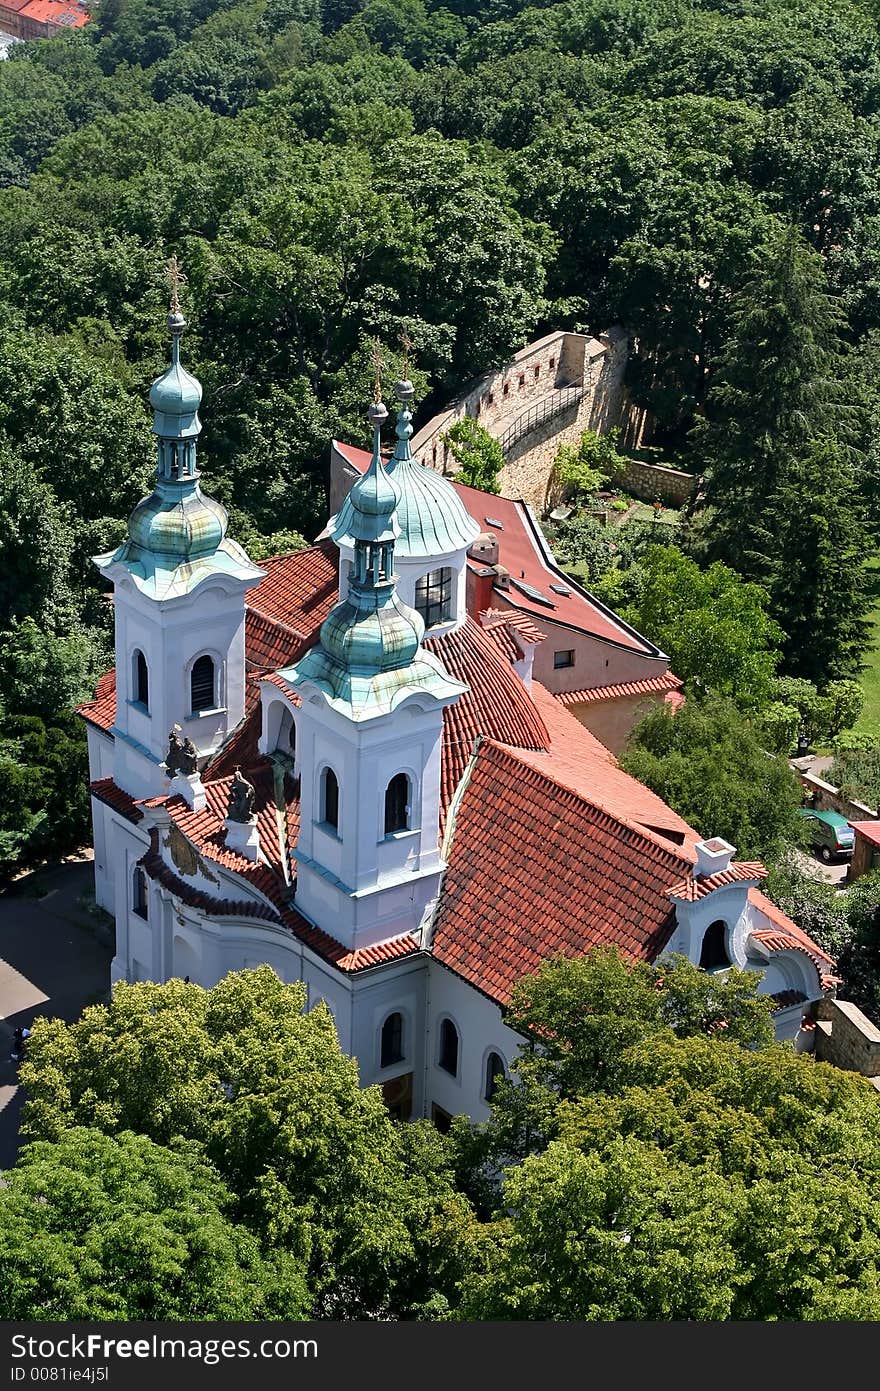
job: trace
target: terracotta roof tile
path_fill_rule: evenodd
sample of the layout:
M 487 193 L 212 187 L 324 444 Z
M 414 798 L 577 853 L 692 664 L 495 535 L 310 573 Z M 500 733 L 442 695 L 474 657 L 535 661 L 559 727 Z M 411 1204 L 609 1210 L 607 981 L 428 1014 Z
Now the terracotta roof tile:
M 687 852 L 677 853 L 530 766 L 523 757 L 488 740 L 480 746 L 455 817 L 445 881 L 431 949 L 437 959 L 501 1004 L 508 1003 L 514 982 L 552 954 L 582 955 L 600 943 L 615 943 L 629 959 L 654 959 L 668 940 L 674 925 L 674 908 L 661 890 L 668 877 L 689 868 Z
M 727 870 L 718 872 L 710 876 L 698 876 L 690 875 L 666 890 L 667 896 L 686 902 L 696 902 L 719 889 L 735 883 L 760 881 L 766 877 L 768 872 L 761 862 L 733 862 Z
M 444 732 L 441 777 L 441 792 L 444 814 L 461 779 L 478 737 L 487 736 L 514 747 L 539 750 L 549 748 L 549 736 L 543 720 L 520 679 L 498 651 L 490 636 L 469 617 L 463 626 L 455 632 L 426 641 L 426 646 L 437 655 L 454 678 L 468 684 L 469 690 L 457 702 L 444 710 Z
M 117 786 L 111 777 L 94 781 L 90 785 L 90 794 L 109 806 L 134 823 L 142 819 L 143 813 L 134 798 Z
M 671 672 L 668 671 L 657 676 L 637 681 L 555 694 L 556 699 L 566 706 L 631 696 L 646 695 L 664 692 L 677 692 L 683 685 L 682 681 Z
M 248 594 L 247 607 L 266 619 L 274 621 L 303 641 L 313 641 L 319 627 L 338 597 L 338 552 L 332 541 L 326 539 L 309 548 L 261 561 L 261 568 L 266 571 L 265 578 Z M 270 659 L 264 665 L 283 665 L 284 661 Z
M 111 669 L 100 678 L 97 685 L 94 699 L 79 706 L 76 713 L 80 714 L 87 722 L 106 732 L 110 730 L 115 722 L 116 704 L 116 680 L 115 669 Z

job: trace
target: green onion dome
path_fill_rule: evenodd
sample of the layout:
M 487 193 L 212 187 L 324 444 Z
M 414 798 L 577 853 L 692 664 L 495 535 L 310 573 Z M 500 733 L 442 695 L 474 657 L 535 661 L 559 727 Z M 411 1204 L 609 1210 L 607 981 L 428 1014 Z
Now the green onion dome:
M 128 532 L 132 547 L 156 557 L 167 557 L 179 563 L 214 555 L 226 536 L 228 517 L 224 507 L 217 501 L 204 495 L 194 478 L 175 482 L 158 479 L 153 492 L 136 506 L 129 519 Z

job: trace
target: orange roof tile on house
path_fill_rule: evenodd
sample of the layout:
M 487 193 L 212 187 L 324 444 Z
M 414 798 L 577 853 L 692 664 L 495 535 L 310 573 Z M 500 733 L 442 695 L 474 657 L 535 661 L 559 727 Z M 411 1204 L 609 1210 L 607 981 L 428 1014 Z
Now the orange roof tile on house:
M 742 861 L 731 864 L 728 869 L 709 875 L 702 876 L 691 874 L 665 891 L 668 897 L 685 902 L 696 902 L 721 888 L 737 883 L 754 881 L 758 882 L 765 878 L 768 872 L 764 865 L 759 862 Z
M 112 778 L 107 777 L 91 783 L 89 790 L 91 794 L 134 823 L 142 819 L 143 813 L 134 798 L 117 786 Z
M 94 699 L 78 707 L 77 712 L 89 723 L 106 732 L 110 730 L 115 722 L 116 704 L 116 673 L 114 668 L 105 673 L 98 681 Z
M 610 751 L 538 682 L 533 682 L 531 694 L 535 707 L 541 716 L 550 738 L 547 752 L 522 751 L 520 757 L 564 786 L 588 798 L 597 805 L 675 846 L 683 846 L 689 853 L 689 863 L 693 862 L 698 834 L 653 791 L 623 771 Z
M 880 821 L 874 820 L 869 821 L 850 821 L 849 824 L 857 834 L 874 846 L 880 849 Z
M 53 24 L 65 28 L 81 28 L 90 21 L 90 11 L 76 0 L 29 0 L 19 12 L 37 22 Z
M 297 635 L 301 641 L 313 641 L 321 624 L 338 598 L 338 553 L 332 541 L 326 539 L 302 551 L 291 552 L 259 562 L 266 573 L 265 578 L 247 594 L 247 608 L 282 625 Z
M 580 956 L 601 943 L 615 944 L 628 959 L 654 959 L 669 939 L 675 922 L 673 904 L 658 889 L 658 884 L 676 879 L 690 868 L 690 858 L 628 824 L 528 764 L 522 756 L 486 740 L 476 753 L 461 800 L 455 811 L 446 877 L 431 946 L 433 956 L 500 1004 L 508 1003 L 514 982 L 555 952 Z
M 573 705 L 632 696 L 658 694 L 664 692 L 678 692 L 684 683 L 671 672 L 668 671 L 658 676 L 611 686 L 599 686 L 570 692 L 556 693 L 555 698 L 564 705 Z

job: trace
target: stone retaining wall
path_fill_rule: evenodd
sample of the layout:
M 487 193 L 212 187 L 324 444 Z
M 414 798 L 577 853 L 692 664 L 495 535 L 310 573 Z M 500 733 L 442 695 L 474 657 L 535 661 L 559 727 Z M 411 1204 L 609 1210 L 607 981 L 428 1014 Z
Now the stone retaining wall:
M 818 1002 L 816 1009 L 817 1022 L 815 1056 L 818 1061 L 824 1061 L 840 1068 L 854 1071 L 870 1078 L 880 1077 L 880 1030 L 850 1001 L 827 998 Z
M 803 788 L 811 794 L 811 805 L 817 810 L 837 812 L 849 819 L 858 821 L 878 819 L 875 810 L 856 800 L 845 797 L 838 788 L 811 773 L 794 769 Z
M 626 447 L 635 447 L 647 439 L 648 421 L 646 414 L 631 407 L 623 383 L 628 354 L 628 339 L 624 330 L 617 326 L 598 338 L 558 331 L 524 348 L 502 367 L 490 370 L 468 384 L 444 411 L 433 417 L 412 439 L 412 450 L 416 458 L 452 478 L 459 467 L 441 437 L 459 420 L 468 416 L 478 421 L 495 439 L 500 439 L 523 414 L 565 386 L 584 386 L 584 397 L 510 445 L 499 481 L 500 491 L 507 497 L 524 498 L 539 512 L 543 510 L 555 454 L 561 443 L 575 443 L 586 428 L 602 433 L 617 425 Z
M 686 472 L 651 464 L 635 459 L 629 459 L 624 471 L 613 480 L 627 492 L 647 502 L 652 502 L 659 499 L 664 506 L 679 509 L 684 505 L 693 492 L 697 479 Z

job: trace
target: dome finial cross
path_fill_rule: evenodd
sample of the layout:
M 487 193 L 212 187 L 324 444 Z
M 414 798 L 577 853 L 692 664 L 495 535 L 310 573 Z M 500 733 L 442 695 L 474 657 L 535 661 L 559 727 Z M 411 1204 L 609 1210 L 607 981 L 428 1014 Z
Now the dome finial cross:
M 181 269 L 176 255 L 172 255 L 167 262 L 166 273 L 171 292 L 170 311 L 173 315 L 178 315 L 181 311 L 179 292 L 181 286 L 187 284 L 187 279 Z

